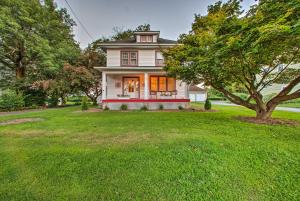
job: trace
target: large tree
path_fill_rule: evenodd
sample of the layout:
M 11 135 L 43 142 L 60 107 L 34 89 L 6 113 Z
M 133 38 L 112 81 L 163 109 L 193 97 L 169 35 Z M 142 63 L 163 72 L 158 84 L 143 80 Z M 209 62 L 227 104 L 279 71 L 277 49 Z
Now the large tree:
M 0 63 L 3 67 L 0 71 L 4 70 L 14 72 L 10 75 L 16 75 L 12 78 L 19 82 L 23 82 L 27 79 L 37 80 L 55 76 L 56 72 L 63 66 L 63 63 L 75 61 L 80 51 L 78 44 L 75 43 L 72 33 L 72 28 L 75 24 L 67 13 L 65 9 L 58 9 L 52 0 L 38 1 L 40 0 L 0 0 Z
M 236 0 L 231 0 L 226 3 L 219 2 L 208 7 L 208 14 L 204 16 L 196 15 L 192 28 L 189 34 L 181 35 L 180 40 L 181 45 L 177 46 L 165 53 L 166 60 L 166 70 L 171 74 L 173 74 L 190 83 L 198 83 L 203 81 L 206 85 L 211 86 L 222 93 L 231 101 L 236 104 L 244 106 L 255 111 L 258 119 L 267 119 L 271 117 L 273 111 L 277 105 L 283 102 L 300 97 L 300 90 L 295 90 L 295 86 L 300 83 L 300 70 L 291 70 L 290 65 L 294 63 L 300 62 L 300 0 L 261 0 L 246 13 L 241 11 L 240 1 Z M 283 80 L 288 83 L 286 87 L 269 100 L 265 100 L 261 92 L 265 88 Z M 248 98 L 242 98 L 235 95 L 231 89 L 233 85 L 241 87 L 249 94 Z

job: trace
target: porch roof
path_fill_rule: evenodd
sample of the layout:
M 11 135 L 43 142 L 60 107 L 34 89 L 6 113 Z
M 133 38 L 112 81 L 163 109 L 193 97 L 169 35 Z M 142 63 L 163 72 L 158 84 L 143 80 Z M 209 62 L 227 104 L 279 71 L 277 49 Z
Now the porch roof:
M 94 67 L 94 69 L 96 69 L 102 72 L 121 72 L 119 71 L 126 72 L 132 72 L 130 71 L 139 72 L 164 72 L 163 67 L 147 66 L 143 67 Z

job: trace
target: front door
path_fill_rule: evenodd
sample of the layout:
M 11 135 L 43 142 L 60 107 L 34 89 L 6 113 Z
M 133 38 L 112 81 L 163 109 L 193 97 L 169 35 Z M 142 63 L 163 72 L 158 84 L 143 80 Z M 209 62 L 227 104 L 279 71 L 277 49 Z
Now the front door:
M 137 77 L 124 77 L 123 80 L 123 91 L 124 95 L 130 96 L 128 97 L 130 98 L 139 98 L 140 89 L 139 84 L 139 78 Z

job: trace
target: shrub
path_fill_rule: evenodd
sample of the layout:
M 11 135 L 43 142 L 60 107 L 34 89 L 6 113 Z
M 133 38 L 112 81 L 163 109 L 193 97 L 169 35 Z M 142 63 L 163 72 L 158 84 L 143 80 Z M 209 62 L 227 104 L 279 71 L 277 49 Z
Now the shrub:
M 19 110 L 23 108 L 25 104 L 24 101 L 24 96 L 23 98 L 22 94 L 18 94 L 14 91 L 10 90 L 6 90 L 0 97 L 0 110 L 6 111 L 10 111 Z
M 128 108 L 129 107 L 125 104 L 122 104 L 120 107 L 121 110 L 127 110 Z
M 149 108 L 145 105 L 143 105 L 140 110 L 145 111 L 149 110 L 147 109 Z
M 48 101 L 48 106 L 51 107 L 57 107 L 58 106 L 59 98 L 58 97 L 53 95 L 53 97 L 52 95 L 49 99 L 48 97 L 47 103 Z
M 179 105 L 178 108 L 179 110 L 183 110 L 184 109 L 183 106 Z
M 37 106 L 44 106 L 47 100 L 47 95 L 45 91 L 38 89 L 25 89 L 23 95 L 24 93 L 24 99 L 25 105 L 26 107 Z
M 107 111 L 111 109 L 107 106 L 105 106 L 104 109 L 104 111 Z
M 84 110 L 88 110 L 88 101 L 86 96 L 85 95 L 82 99 L 81 105 L 81 109 Z
M 204 105 L 204 109 L 206 110 L 210 110 L 211 108 L 211 103 L 209 99 L 207 98 Z
M 165 109 L 163 108 L 165 107 L 161 104 L 160 104 L 158 109 L 161 110 Z

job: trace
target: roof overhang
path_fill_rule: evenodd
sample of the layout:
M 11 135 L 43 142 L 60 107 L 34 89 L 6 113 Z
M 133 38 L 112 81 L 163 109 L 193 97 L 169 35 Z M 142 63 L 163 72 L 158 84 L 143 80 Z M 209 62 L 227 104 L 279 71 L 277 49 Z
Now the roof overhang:
M 138 49 L 153 49 L 169 48 L 173 47 L 179 44 L 169 44 L 147 43 L 112 43 L 103 43 L 99 46 L 105 51 L 108 49 L 119 49 L 123 48 Z
M 137 35 L 157 35 L 155 34 L 159 35 L 160 33 L 160 31 L 136 31 L 132 34 Z
M 163 67 L 155 67 L 151 66 L 153 67 L 95 67 L 93 68 L 102 72 L 120 72 L 118 71 L 127 72 L 164 72 Z

